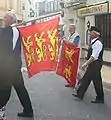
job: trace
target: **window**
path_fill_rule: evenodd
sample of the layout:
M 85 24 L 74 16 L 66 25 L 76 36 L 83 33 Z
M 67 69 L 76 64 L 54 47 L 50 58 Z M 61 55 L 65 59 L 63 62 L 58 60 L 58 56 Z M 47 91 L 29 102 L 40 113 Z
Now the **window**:
M 57 0 L 54 0 L 54 10 L 57 11 L 58 9 L 58 4 Z
M 49 1 L 47 4 L 48 12 L 51 12 L 51 3 Z
M 33 9 L 31 7 L 30 10 L 30 17 L 34 17 L 35 15 L 35 13 Z
M 31 4 L 31 0 L 28 0 L 30 4 Z
M 25 10 L 25 3 L 22 3 L 22 10 Z
M 51 5 L 51 12 L 55 11 L 54 10 L 54 2 L 52 0 L 50 7 Z
M 95 16 L 95 24 L 101 31 L 101 39 L 102 39 L 104 44 L 104 48 L 106 48 L 111 49 L 111 14 L 107 14 L 103 15 L 99 15 Z

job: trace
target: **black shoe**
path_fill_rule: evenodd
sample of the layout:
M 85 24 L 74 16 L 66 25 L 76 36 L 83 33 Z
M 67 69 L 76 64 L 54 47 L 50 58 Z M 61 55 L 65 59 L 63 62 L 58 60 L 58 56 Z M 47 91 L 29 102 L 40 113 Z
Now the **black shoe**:
M 33 116 L 33 113 L 29 113 L 21 112 L 23 113 L 18 113 L 18 117 L 28 117 L 33 118 L 34 114 Z
M 92 103 L 104 103 L 104 100 L 101 100 L 95 99 L 90 102 Z
M 81 100 L 83 100 L 83 97 L 76 94 L 72 94 L 73 96 Z
M 74 88 L 74 85 L 66 84 L 65 87 Z

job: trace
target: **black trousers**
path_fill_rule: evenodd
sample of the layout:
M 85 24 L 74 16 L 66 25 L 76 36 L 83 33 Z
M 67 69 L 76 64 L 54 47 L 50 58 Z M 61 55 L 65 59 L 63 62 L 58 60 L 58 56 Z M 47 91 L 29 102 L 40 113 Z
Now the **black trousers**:
M 92 80 L 93 82 L 93 84 L 95 89 L 96 95 L 97 93 L 96 99 L 103 100 L 104 100 L 104 95 L 102 82 L 101 73 L 102 63 L 98 61 L 95 61 L 91 63 L 88 68 L 86 72 L 83 77 L 81 84 L 77 91 L 77 94 L 82 97 L 84 97 L 84 95 L 89 86 L 91 82 Z
M 9 71 L 8 68 L 6 70 L 7 65 L 5 63 L 5 66 L 3 62 L 0 64 L 1 65 L 0 72 L 0 109 L 4 106 L 6 105 L 9 100 L 11 93 L 12 84 L 11 79 L 10 73 L 7 71 Z M 4 66 L 3 68 L 2 65 L 4 65 Z
M 11 91 L 11 87 L 8 89 L 3 89 L 1 90 L 0 88 L 0 109 L 7 104 L 8 101 L 10 97 Z
M 14 73 L 15 73 L 13 77 L 13 86 L 16 92 L 23 107 L 24 108 L 23 111 L 27 113 L 33 113 L 33 111 L 30 98 L 29 99 L 29 95 L 26 88 L 25 87 L 23 77 L 20 69 L 15 69 Z

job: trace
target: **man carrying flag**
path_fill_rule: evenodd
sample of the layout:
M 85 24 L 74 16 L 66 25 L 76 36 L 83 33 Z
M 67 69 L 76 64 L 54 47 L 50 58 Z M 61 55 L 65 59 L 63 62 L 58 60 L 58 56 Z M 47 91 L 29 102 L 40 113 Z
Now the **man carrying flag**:
M 12 55 L 11 57 L 12 50 L 12 46 L 11 42 L 9 46 L 7 43 L 7 41 L 10 40 L 10 35 L 8 38 L 7 36 L 7 32 L 9 32 L 9 29 L 7 28 L 8 29 L 4 28 L 0 28 L 0 120 L 6 120 L 5 111 L 5 107 L 10 97 L 12 85 L 11 78 L 11 74 L 12 70 L 11 72 L 12 67 L 11 65 L 13 61 L 12 60 Z
M 74 24 L 70 24 L 69 26 L 69 30 L 70 34 L 67 41 L 69 44 L 72 44 L 76 47 L 80 48 L 81 44 L 81 41 L 80 36 L 76 31 L 76 26 Z M 69 83 L 64 86 L 66 87 L 74 87 L 74 85 L 70 85 Z
M 11 52 L 7 57 L 6 55 L 6 59 L 9 59 L 11 56 L 13 60 L 13 62 L 8 64 L 9 65 L 11 65 L 11 69 L 8 69 L 8 72 L 12 71 L 11 74 L 11 75 L 12 81 L 11 79 L 12 84 L 14 87 L 15 91 L 16 91 L 21 103 L 23 107 L 24 108 L 22 113 L 18 113 L 18 116 L 21 117 L 33 117 L 33 112 L 31 102 L 27 91 L 24 84 L 23 77 L 21 71 L 22 64 L 21 55 L 21 36 L 19 31 L 18 28 L 14 27 L 14 26 L 16 23 L 17 19 L 15 13 L 12 11 L 8 11 L 5 15 L 4 19 L 5 27 L 6 31 L 2 34 L 5 36 L 4 39 L 6 42 L 7 40 L 7 44 L 6 44 L 8 48 L 11 48 Z M 4 49 L 6 48 L 7 50 L 6 46 Z M 6 35 L 4 35 L 5 33 Z

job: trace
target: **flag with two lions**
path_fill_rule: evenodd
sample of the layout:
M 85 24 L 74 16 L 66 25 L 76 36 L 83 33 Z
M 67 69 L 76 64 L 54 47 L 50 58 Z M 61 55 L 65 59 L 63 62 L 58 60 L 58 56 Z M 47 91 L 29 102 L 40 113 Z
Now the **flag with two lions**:
M 59 18 L 57 17 L 55 18 L 54 18 L 45 22 L 38 23 L 36 24 L 23 27 L 19 28 L 22 36 L 22 41 L 25 58 L 27 68 L 29 77 L 31 77 L 42 71 L 55 71 L 56 73 L 57 74 L 65 78 L 70 84 L 75 83 L 76 79 L 76 76 L 78 67 L 79 49 L 74 47 L 74 46 L 69 44 L 64 41 L 62 47 L 63 45 L 62 49 L 59 62 L 58 63 L 59 45 L 58 38 L 59 38 L 58 34 L 59 22 Z

